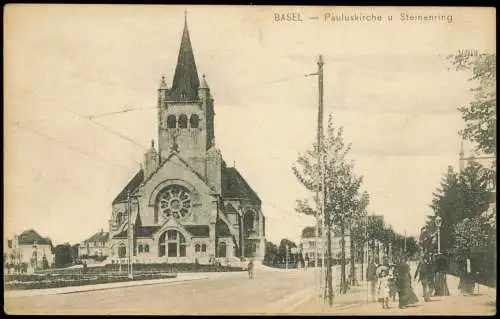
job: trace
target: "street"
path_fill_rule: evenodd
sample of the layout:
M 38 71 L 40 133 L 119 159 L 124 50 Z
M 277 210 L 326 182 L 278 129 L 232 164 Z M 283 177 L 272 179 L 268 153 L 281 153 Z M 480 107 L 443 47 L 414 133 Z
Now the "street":
M 298 270 L 264 270 L 256 269 L 254 280 L 249 280 L 247 272 L 233 273 L 212 274 L 209 279 L 168 284 L 162 284 L 65 294 L 40 296 L 5 298 L 5 311 L 9 314 L 71 314 L 86 315 L 105 314 L 109 315 L 132 314 L 150 314 L 154 315 L 169 314 L 215 314 L 260 313 L 277 313 L 282 312 L 291 297 L 302 291 L 306 291 L 314 286 L 314 272 Z
M 177 314 L 281 314 L 285 313 L 302 314 L 328 314 L 351 315 L 369 314 L 400 315 L 429 315 L 433 314 L 482 315 L 495 313 L 496 289 L 481 286 L 476 296 L 464 297 L 457 294 L 458 278 L 448 275 L 448 280 L 451 296 L 443 297 L 433 297 L 431 302 L 423 303 L 420 286 L 413 282 L 414 290 L 420 299 L 417 305 L 403 309 L 397 309 L 397 301 L 391 303 L 391 309 L 382 309 L 380 304 L 368 302 L 367 287 L 365 281 L 351 288 L 348 294 L 342 295 L 335 293 L 334 306 L 329 309 L 319 303 L 313 292 L 314 286 L 314 270 L 280 270 L 267 268 L 256 268 L 254 280 L 249 280 L 247 272 L 229 273 L 206 273 L 200 274 L 208 279 L 119 288 L 53 295 L 14 297 L 5 297 L 5 311 L 9 314 L 73 314 L 84 315 L 105 314 L 109 315 L 140 314 L 164 315 Z M 186 278 L 193 274 L 180 274 Z

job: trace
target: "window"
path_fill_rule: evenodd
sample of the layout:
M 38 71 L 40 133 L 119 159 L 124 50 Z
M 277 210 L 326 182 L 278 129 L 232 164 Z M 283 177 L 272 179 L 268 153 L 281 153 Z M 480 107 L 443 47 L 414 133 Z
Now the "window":
M 247 210 L 244 216 L 244 220 L 245 228 L 247 232 L 252 232 L 257 231 L 258 219 L 258 214 L 253 210 Z
M 197 253 L 201 251 L 201 247 L 200 244 L 196 244 L 195 247 L 195 252 L 197 252 Z
M 218 257 L 226 257 L 226 243 L 224 242 L 220 242 L 219 245 L 218 253 Z
M 144 246 L 144 251 L 145 253 L 149 253 L 149 246 L 150 245 L 146 244 Z
M 183 114 L 179 116 L 179 128 L 187 128 L 187 121 L 188 123 L 187 116 L 184 114 Z
M 138 252 L 141 253 L 143 252 L 143 246 L 144 245 L 140 244 L 138 246 Z
M 126 255 L 126 248 L 124 244 L 122 242 L 118 248 L 118 254 L 119 258 L 124 258 Z
M 169 115 L 167 118 L 167 128 L 176 128 L 176 119 L 175 115 Z
M 165 256 L 165 252 L 168 257 L 186 257 L 186 244 L 185 237 L 179 232 L 175 230 L 169 230 L 161 236 L 159 241 L 160 249 L 160 256 Z
M 197 114 L 192 114 L 190 118 L 190 127 L 193 128 L 198 128 L 199 124 L 199 118 Z
M 207 248 L 206 244 L 202 244 L 201 249 L 202 252 L 206 252 Z
M 166 218 L 173 217 L 176 219 L 183 219 L 189 217 L 191 213 L 191 196 L 190 191 L 186 188 L 179 185 L 172 185 L 167 187 L 158 195 L 156 211 L 162 214 Z

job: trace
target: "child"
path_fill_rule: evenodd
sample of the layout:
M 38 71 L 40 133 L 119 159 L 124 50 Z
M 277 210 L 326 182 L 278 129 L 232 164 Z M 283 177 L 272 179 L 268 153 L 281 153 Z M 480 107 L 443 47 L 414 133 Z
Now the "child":
M 380 273 L 378 281 L 378 289 L 379 299 L 382 304 L 383 309 L 387 309 L 389 308 L 390 286 L 390 282 L 389 280 L 391 279 L 389 275 L 388 269 L 384 269 L 380 271 Z

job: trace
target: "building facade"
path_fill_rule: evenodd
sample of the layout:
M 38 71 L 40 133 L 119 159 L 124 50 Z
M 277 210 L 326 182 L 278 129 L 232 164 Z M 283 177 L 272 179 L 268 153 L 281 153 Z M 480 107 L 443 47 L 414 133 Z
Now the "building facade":
M 327 254 L 327 247 L 326 236 L 322 237 L 320 230 L 319 237 L 316 237 L 315 230 L 315 226 L 310 226 L 304 228 L 302 232 L 301 241 L 301 248 L 303 257 L 309 259 L 309 261 L 315 261 L 315 255 L 317 250 L 319 261 L 322 255 L 326 258 Z M 342 239 L 339 227 L 335 227 L 333 230 L 331 239 L 332 255 L 333 260 L 341 260 L 342 254 L 341 241 Z M 350 235 L 348 230 L 346 230 L 344 235 L 345 247 L 345 256 L 346 260 L 350 259 L 350 243 L 351 245 Z
M 161 78 L 158 94 L 158 146 L 152 141 L 150 149 L 145 153 L 142 167 L 112 202 L 112 213 L 109 222 L 109 253 L 112 259 L 127 259 L 130 251 L 134 262 L 163 262 L 178 263 L 191 262 L 208 263 L 216 258 L 229 260 L 242 257 L 263 258 L 265 247 L 265 218 L 261 208 L 261 200 L 235 167 L 228 167 L 215 143 L 214 120 L 215 116 L 214 101 L 205 76 L 199 79 L 186 20 L 185 21 L 177 63 L 171 88 L 167 84 L 165 77 Z
M 54 257 L 52 241 L 47 237 L 43 237 L 34 230 L 30 229 L 25 231 L 18 235 L 16 235 L 12 238 L 7 240 L 4 244 L 4 257 L 9 265 L 20 265 L 25 264 L 28 272 L 50 267 L 54 264 Z
M 100 231 L 94 234 L 89 238 L 85 240 L 77 247 L 78 251 L 78 257 L 82 260 L 93 259 L 97 259 L 106 257 L 110 255 L 109 250 L 109 233 L 101 229 Z

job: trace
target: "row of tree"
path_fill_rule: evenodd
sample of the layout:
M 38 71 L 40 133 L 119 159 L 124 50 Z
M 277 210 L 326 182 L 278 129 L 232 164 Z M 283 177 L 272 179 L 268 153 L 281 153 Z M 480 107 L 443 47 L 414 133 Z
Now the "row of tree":
M 346 247 L 344 238 L 348 233 L 351 238 L 349 247 L 350 251 L 351 281 L 356 282 L 354 267 L 357 260 L 363 262 L 365 245 L 371 247 L 371 254 L 376 250 L 375 242 L 382 242 L 386 256 L 391 246 L 393 253 L 401 253 L 404 248 L 405 238 L 393 230 L 391 226 L 385 224 L 383 218 L 375 218 L 370 215 L 367 210 L 370 200 L 368 192 L 362 189 L 363 177 L 355 173 L 354 163 L 347 158 L 352 145 L 344 143 L 342 127 L 335 129 L 333 122 L 333 118 L 330 113 L 326 133 L 322 138 L 322 145 L 314 144 L 312 148 L 300 155 L 292 167 L 294 174 L 302 185 L 313 194 L 311 202 L 309 199 L 297 200 L 296 205 L 296 212 L 316 217 L 326 226 L 327 236 L 327 286 L 330 303 L 333 303 L 332 270 L 331 240 L 333 228 L 340 229 L 341 245 L 340 259 L 341 271 L 340 286 L 342 294 L 347 291 L 348 285 L 346 278 Z M 415 239 L 407 238 L 406 243 L 412 255 L 417 251 L 417 245 Z M 324 208 L 323 215 L 317 208 L 322 204 Z M 321 168 L 318 160 L 320 156 L 323 164 Z

